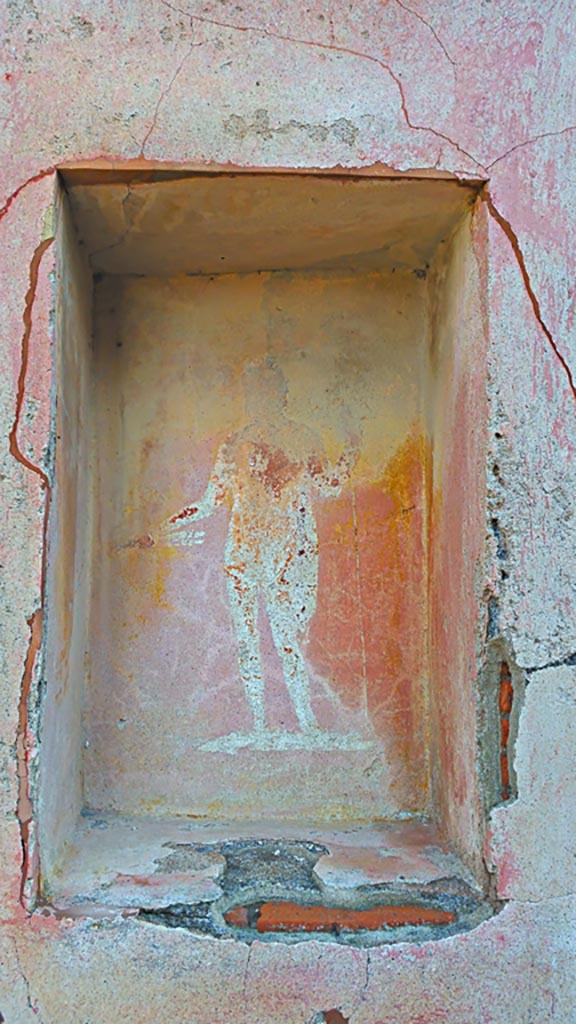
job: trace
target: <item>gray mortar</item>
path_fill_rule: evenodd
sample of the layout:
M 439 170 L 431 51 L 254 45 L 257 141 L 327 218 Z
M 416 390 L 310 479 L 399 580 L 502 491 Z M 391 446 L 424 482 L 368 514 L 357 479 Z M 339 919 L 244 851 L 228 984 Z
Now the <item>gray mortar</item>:
M 285 898 L 286 892 L 311 895 L 319 892 L 320 886 L 313 870 L 320 857 L 330 852 L 326 847 L 316 843 L 293 840 L 282 840 L 254 839 L 224 842 L 218 849 L 226 860 L 226 868 L 220 884 L 226 895 L 234 894 L 241 897 L 256 890 L 260 898 L 268 899 L 280 896 Z

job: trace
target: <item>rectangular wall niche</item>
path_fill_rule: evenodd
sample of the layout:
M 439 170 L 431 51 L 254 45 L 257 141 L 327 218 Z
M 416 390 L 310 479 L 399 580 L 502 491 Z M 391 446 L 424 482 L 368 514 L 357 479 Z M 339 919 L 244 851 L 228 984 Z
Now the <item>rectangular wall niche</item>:
M 277 901 L 276 931 L 326 931 L 310 907 L 322 907 L 332 933 L 376 931 L 379 942 L 404 930 L 453 929 L 482 916 L 473 687 L 467 677 L 477 615 L 473 574 L 461 560 L 481 543 L 483 524 L 475 449 L 484 413 L 480 300 L 470 221 L 477 190 L 447 180 L 350 178 L 310 175 L 205 173 L 122 174 L 80 170 L 64 174 L 59 205 L 56 487 L 50 532 L 48 637 L 38 796 L 42 900 L 60 907 L 139 909 L 146 917 L 220 933 L 266 930 L 264 904 Z M 381 904 L 384 889 L 389 903 L 413 908 L 393 924 Z M 345 908 L 360 915 L 350 927 L 329 917 Z

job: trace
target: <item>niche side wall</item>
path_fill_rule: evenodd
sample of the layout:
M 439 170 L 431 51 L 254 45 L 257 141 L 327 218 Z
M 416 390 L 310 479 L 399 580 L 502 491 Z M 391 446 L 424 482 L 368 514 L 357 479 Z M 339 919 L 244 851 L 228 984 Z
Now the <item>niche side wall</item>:
M 92 476 L 91 472 L 92 378 L 91 325 L 92 277 L 81 251 L 66 196 L 61 192 L 58 199 L 55 371 L 56 386 L 54 431 L 56 440 L 55 470 L 49 526 L 47 576 L 48 613 L 46 617 L 47 633 L 44 654 L 44 691 L 40 754 L 38 814 L 42 873 L 48 878 L 63 845 L 69 839 L 83 805 L 81 716 L 88 654 L 88 632 L 92 561 Z
M 480 878 L 483 873 L 481 804 L 476 759 L 476 688 L 486 625 L 481 592 L 485 538 L 485 436 L 487 419 L 485 318 L 482 302 L 482 262 L 486 247 L 484 214 L 482 206 L 456 230 L 445 251 L 439 253 L 430 280 L 432 339 L 430 364 L 431 384 L 431 427 L 435 441 L 431 487 L 429 583 L 429 639 L 432 790 L 435 814 L 447 837 Z

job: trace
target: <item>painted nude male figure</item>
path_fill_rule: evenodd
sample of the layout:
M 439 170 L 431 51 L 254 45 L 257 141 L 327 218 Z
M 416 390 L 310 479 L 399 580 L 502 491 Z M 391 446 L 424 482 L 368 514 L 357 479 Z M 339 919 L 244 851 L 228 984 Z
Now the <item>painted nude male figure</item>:
M 289 419 L 286 412 L 286 384 L 281 370 L 271 361 L 246 368 L 244 379 L 247 426 L 227 438 L 220 448 L 205 493 L 198 502 L 187 505 L 162 525 L 162 540 L 178 545 L 201 544 L 205 534 L 195 526 L 225 503 L 232 506 L 224 560 L 230 608 L 237 636 L 239 667 L 257 735 L 266 732 L 264 686 L 258 630 L 258 602 L 262 599 L 269 619 L 274 643 L 282 664 L 284 677 L 302 732 L 317 730 L 301 643 L 316 606 L 318 574 L 318 538 L 312 502 L 314 491 L 324 496 L 337 496 L 358 458 L 359 441 L 353 436 L 335 465 L 330 465 L 320 440 L 313 431 Z

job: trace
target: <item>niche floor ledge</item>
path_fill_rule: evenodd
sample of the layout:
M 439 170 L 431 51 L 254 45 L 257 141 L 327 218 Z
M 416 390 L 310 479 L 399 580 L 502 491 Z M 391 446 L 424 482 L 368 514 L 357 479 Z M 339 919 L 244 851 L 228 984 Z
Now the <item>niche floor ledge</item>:
M 89 812 L 83 815 L 60 867 L 43 897 L 57 912 L 68 916 L 105 917 L 121 913 L 140 916 L 145 921 L 221 936 L 233 936 L 246 940 L 281 937 L 289 941 L 312 937 L 364 944 L 442 937 L 477 925 L 494 911 L 465 865 L 449 848 L 434 825 L 420 820 L 329 827 L 298 823 L 231 823 L 102 816 Z

